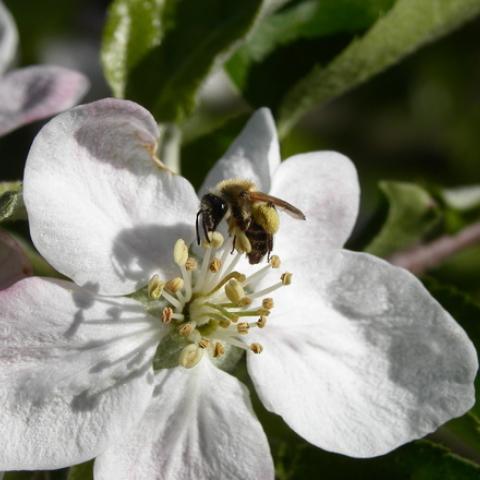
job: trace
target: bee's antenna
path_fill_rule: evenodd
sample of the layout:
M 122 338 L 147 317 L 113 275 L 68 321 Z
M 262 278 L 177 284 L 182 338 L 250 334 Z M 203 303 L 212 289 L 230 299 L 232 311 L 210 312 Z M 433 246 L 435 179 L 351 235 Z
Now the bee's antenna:
M 199 210 L 196 216 L 196 228 L 197 244 L 200 245 L 200 241 L 199 226 L 199 216 L 201 215 L 202 211 L 203 210 Z

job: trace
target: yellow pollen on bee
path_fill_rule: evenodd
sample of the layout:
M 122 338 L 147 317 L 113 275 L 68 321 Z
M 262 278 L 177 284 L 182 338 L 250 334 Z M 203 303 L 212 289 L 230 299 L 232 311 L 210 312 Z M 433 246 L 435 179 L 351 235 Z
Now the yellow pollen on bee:
M 154 300 L 158 300 L 161 296 L 163 292 L 163 290 L 165 286 L 165 282 L 161 280 L 158 274 L 156 274 L 151 277 L 148 284 L 147 291 L 149 297 Z
M 259 343 L 253 343 L 250 345 L 250 349 L 253 353 L 257 354 L 260 354 L 263 350 L 263 346 Z
M 184 285 L 184 281 L 181 277 L 177 277 L 171 280 L 170 280 L 166 283 L 164 288 L 168 291 L 172 293 L 176 293 L 178 291 L 183 289 Z
M 273 206 L 267 203 L 259 202 L 261 203 L 254 204 L 252 208 L 252 215 L 255 221 L 267 232 L 271 234 L 277 233 L 280 223 L 278 212 L 276 210 Z

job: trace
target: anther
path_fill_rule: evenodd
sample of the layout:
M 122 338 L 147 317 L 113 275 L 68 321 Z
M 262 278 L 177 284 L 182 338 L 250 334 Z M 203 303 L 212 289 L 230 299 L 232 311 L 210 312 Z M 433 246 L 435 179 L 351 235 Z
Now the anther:
M 178 332 L 181 336 L 185 336 L 186 337 L 190 335 L 194 329 L 196 327 L 191 323 L 188 322 L 183 324 L 178 328 Z
M 252 249 L 252 247 L 250 241 L 246 235 L 243 231 L 239 231 L 235 233 L 235 247 L 238 252 L 245 253 L 250 253 Z
M 200 348 L 194 344 L 190 344 L 185 347 L 180 354 L 179 359 L 179 364 L 186 368 L 192 368 L 199 363 L 203 355 L 204 350 Z
M 281 263 L 280 257 L 276 255 L 272 255 L 270 259 L 270 264 L 272 268 L 276 268 L 275 269 L 280 267 Z
M 262 303 L 262 307 L 267 309 L 270 310 L 274 307 L 274 303 L 273 298 L 269 298 L 271 297 L 263 299 Z
M 214 273 L 218 272 L 221 268 L 222 264 L 220 260 L 218 258 L 214 258 L 211 262 L 209 266 L 209 268 L 210 272 Z
M 208 239 L 204 239 L 202 243 L 203 248 L 207 249 L 212 248 L 216 249 L 220 248 L 223 244 L 224 243 L 224 239 L 223 235 L 219 232 L 209 232 L 208 237 Z
M 256 323 L 259 328 L 264 328 L 266 326 L 267 320 L 267 316 L 261 316 L 257 322 Z
M 223 318 L 219 320 L 219 326 L 223 328 L 228 328 L 230 326 L 231 322 L 229 319 L 223 319 Z
M 263 346 L 259 343 L 253 343 L 250 345 L 250 349 L 253 353 L 257 354 L 260 354 L 263 350 Z
M 182 239 L 178 239 L 175 244 L 173 254 L 175 263 L 179 266 L 185 266 L 186 263 L 188 258 L 188 248 L 184 240 Z
M 158 300 L 162 294 L 165 284 L 160 278 L 158 274 L 154 274 L 149 281 L 147 291 L 148 291 L 148 295 L 151 299 L 156 300 Z
M 238 323 L 237 328 L 238 333 L 243 334 L 248 334 L 249 330 L 249 324 L 246 322 L 240 322 L 242 323 Z
M 181 277 L 177 277 L 173 279 L 168 281 L 165 285 L 165 289 L 170 292 L 172 293 L 176 293 L 178 291 L 183 289 L 184 285 L 184 281 Z
M 214 346 L 213 355 L 214 358 L 217 358 L 224 355 L 225 351 L 225 349 L 223 345 L 219 342 L 216 342 Z
M 245 307 L 245 306 L 249 306 L 252 302 L 252 299 L 248 297 L 245 296 L 240 300 L 239 305 Z
M 245 298 L 245 292 L 242 286 L 238 280 L 233 278 L 227 282 L 225 286 L 225 293 L 228 298 L 231 302 L 235 304 L 239 304 L 242 299 Z
M 199 341 L 198 346 L 203 349 L 209 348 L 208 347 L 210 343 L 209 339 L 208 339 L 204 337 Z
M 164 324 L 168 324 L 171 323 L 173 314 L 174 314 L 173 309 L 170 307 L 165 307 L 162 312 L 162 321 Z
M 286 272 L 282 274 L 280 278 L 283 285 L 290 285 L 292 280 L 292 274 L 288 272 Z
M 185 267 L 187 271 L 193 271 L 197 270 L 198 266 L 198 262 L 197 261 L 194 257 L 188 257 L 188 258 L 185 264 Z

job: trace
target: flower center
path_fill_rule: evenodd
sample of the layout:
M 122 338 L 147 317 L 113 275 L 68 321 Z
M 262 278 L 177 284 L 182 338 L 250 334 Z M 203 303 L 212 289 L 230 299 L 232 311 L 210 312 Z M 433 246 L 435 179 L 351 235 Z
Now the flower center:
M 182 275 L 164 282 L 157 274 L 152 277 L 148 286 L 149 306 L 162 305 L 161 317 L 164 324 L 169 325 L 171 336 L 177 338 L 182 345 L 177 361 L 181 365 L 187 368 L 192 368 L 207 354 L 218 361 L 233 349 L 250 350 L 258 354 L 264 349 L 261 344 L 248 342 L 248 335 L 251 328 L 264 328 L 274 304 L 269 294 L 291 282 L 291 273 L 283 273 L 278 281 L 267 287 L 260 290 L 259 286 L 271 270 L 280 268 L 280 260 L 278 256 L 272 256 L 269 263 L 248 276 L 235 270 L 243 254 L 240 252 L 232 253 L 232 242 L 224 242 L 223 236 L 217 231 L 201 244 L 203 256 L 200 263 L 190 254 L 189 249 L 181 238 L 176 242 L 173 254 L 174 259 Z

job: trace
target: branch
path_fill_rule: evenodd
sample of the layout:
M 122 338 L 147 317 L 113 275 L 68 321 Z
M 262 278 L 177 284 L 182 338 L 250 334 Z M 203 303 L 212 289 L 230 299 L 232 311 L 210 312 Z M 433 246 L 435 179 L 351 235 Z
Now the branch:
M 445 235 L 427 244 L 421 245 L 405 251 L 394 254 L 387 260 L 393 264 L 404 268 L 417 275 L 421 275 L 428 270 L 437 266 L 453 255 L 473 245 L 480 243 L 480 221 L 467 227 L 454 235 Z

